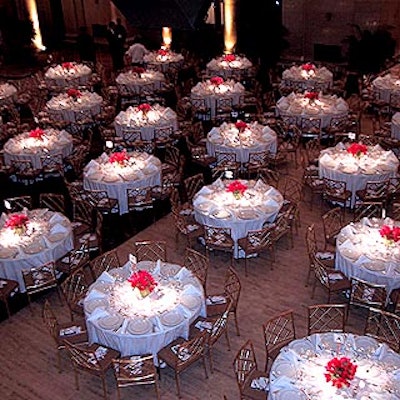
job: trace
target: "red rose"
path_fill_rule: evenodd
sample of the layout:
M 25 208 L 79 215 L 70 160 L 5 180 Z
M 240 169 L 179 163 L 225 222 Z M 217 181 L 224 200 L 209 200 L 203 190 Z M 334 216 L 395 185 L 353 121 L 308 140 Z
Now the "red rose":
M 164 56 L 167 56 L 169 53 L 169 51 L 165 49 L 159 49 L 158 51 L 158 55 L 166 57 Z
M 224 79 L 222 77 L 216 76 L 211 78 L 210 79 L 211 84 L 212 84 L 216 86 L 218 86 L 224 83 Z
M 318 92 L 308 92 L 305 94 L 305 98 L 307 98 L 311 100 L 314 100 L 318 99 L 319 95 Z
M 237 194 L 243 195 L 246 190 L 247 190 L 247 186 L 240 181 L 238 180 L 231 182 L 227 187 L 227 191 L 232 193 Z
M 133 67 L 131 70 L 132 73 L 136 73 L 140 75 L 141 74 L 145 72 L 146 70 L 142 67 Z
M 393 227 L 387 226 L 389 225 L 385 225 L 380 228 L 379 232 L 381 236 L 382 237 L 388 241 L 393 242 L 398 242 L 400 239 L 400 227 L 395 226 Z
M 236 60 L 236 58 L 234 54 L 226 54 L 225 56 L 224 54 L 223 60 L 229 63 L 230 62 L 232 62 Z
M 151 110 L 151 105 L 147 103 L 143 103 L 138 106 L 138 110 L 144 112 L 142 113 L 146 113 Z
M 368 150 L 368 148 L 366 145 L 359 143 L 352 143 L 347 149 L 348 152 L 354 156 L 361 156 L 362 154 L 366 154 Z
M 125 149 L 121 152 L 116 152 L 111 154 L 109 158 L 109 162 L 112 163 L 118 163 L 121 165 L 125 164 L 125 162 L 129 160 L 129 157 Z
M 35 129 L 30 131 L 29 133 L 29 137 L 41 140 L 43 139 L 43 136 L 45 133 L 42 129 L 38 128 Z
M 26 227 L 27 223 L 28 223 L 29 219 L 26 214 L 14 214 L 9 217 L 5 223 L 5 227 L 13 229 L 18 228 Z
M 74 67 L 75 67 L 73 63 L 69 62 L 66 62 L 62 63 L 62 68 L 67 69 L 67 70 L 74 69 Z
M 244 131 L 247 127 L 247 123 L 243 121 L 239 120 L 235 123 L 235 127 L 241 132 Z
M 329 361 L 325 368 L 327 372 L 323 375 L 325 375 L 326 382 L 332 382 L 332 386 L 339 388 L 346 386 L 350 386 L 350 380 L 354 379 L 357 368 L 357 365 L 353 364 L 349 358 L 345 357 L 338 358 L 336 357 Z
M 70 88 L 69 90 L 68 88 L 67 95 L 70 97 L 74 98 L 78 98 L 82 96 L 82 94 L 79 90 L 72 88 Z
M 314 71 L 316 69 L 315 65 L 314 65 L 310 63 L 306 63 L 301 66 L 302 69 L 308 72 L 310 71 Z
M 146 290 L 151 293 L 155 288 L 157 285 L 152 275 L 148 272 L 144 270 L 139 270 L 131 275 L 131 276 L 128 280 L 133 288 L 136 288 L 141 291 L 146 291 Z

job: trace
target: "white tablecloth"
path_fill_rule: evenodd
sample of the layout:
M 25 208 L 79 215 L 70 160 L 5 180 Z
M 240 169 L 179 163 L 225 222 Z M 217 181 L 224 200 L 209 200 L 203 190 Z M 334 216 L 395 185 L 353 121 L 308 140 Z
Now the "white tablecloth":
M 128 86 L 130 90 L 134 93 L 140 94 L 141 90 L 144 85 L 152 85 L 154 90 L 161 90 L 162 86 L 165 81 L 165 76 L 161 72 L 152 70 L 148 70 L 139 74 L 135 72 L 130 71 L 121 73 L 117 76 L 116 80 L 117 86 Z
M 283 348 L 275 360 L 271 368 L 270 375 L 269 400 L 339 400 L 350 399 L 365 400 L 369 399 L 378 400 L 389 400 L 400 399 L 400 356 L 392 350 L 385 344 L 381 343 L 370 337 L 350 334 L 329 333 L 315 334 L 292 342 L 287 346 Z M 333 386 L 331 382 L 326 382 L 325 376 L 327 363 L 335 357 L 348 357 L 357 367 L 354 379 L 350 381 L 350 386 L 340 389 Z
M 43 209 L 34 209 L 36 210 L 25 211 L 20 213 L 26 213 L 29 219 L 26 234 L 20 235 L 14 234 L 12 230 L 4 226 L 7 216 L 3 213 L 0 219 L 0 277 L 18 281 L 21 292 L 25 292 L 25 287 L 21 272 L 22 270 L 42 265 L 48 262 L 56 260 L 62 257 L 73 248 L 73 233 L 71 223 L 64 215 Z
M 166 56 L 158 54 L 158 51 L 154 51 L 149 53 L 144 56 L 144 62 L 150 67 L 159 71 L 163 73 L 168 72 L 172 69 L 177 69 L 183 66 L 184 59 L 183 54 L 176 53 L 170 50 Z
M 101 96 L 96 93 L 87 91 L 82 91 L 81 96 L 75 99 L 67 94 L 63 93 L 50 99 L 46 104 L 46 108 L 49 113 L 57 119 L 62 119 L 69 122 L 74 122 L 79 118 L 79 114 L 88 110 L 93 117 L 100 113 L 103 100 Z
M 226 227 L 231 229 L 231 234 L 232 238 L 235 242 L 235 247 L 234 256 L 237 258 L 241 256 L 238 249 L 237 240 L 246 236 L 248 231 L 261 229 L 265 222 L 273 222 L 283 204 L 283 198 L 279 191 L 273 187 L 266 185 L 261 181 L 251 181 L 241 180 L 248 188 L 241 199 L 237 200 L 232 193 L 227 192 L 227 186 L 233 181 L 223 181 L 219 179 L 211 185 L 203 187 L 194 197 L 193 202 L 195 214 L 195 218 L 200 224 L 218 227 Z
M 322 151 L 319 160 L 319 174 L 321 179 L 325 177 L 327 178 L 346 182 L 348 190 L 352 192 L 350 207 L 353 208 L 355 204 L 356 191 L 365 188 L 367 182 L 372 181 L 383 181 L 395 176 L 398 168 L 399 161 L 392 151 L 384 151 L 379 145 L 373 146 L 368 146 L 368 150 L 366 154 L 358 158 L 347 152 L 346 147 L 342 142 L 336 146 Z
M 213 85 L 209 80 L 205 80 L 207 81 L 197 83 L 191 90 L 191 98 L 204 98 L 206 102 L 206 107 L 211 108 L 211 116 L 215 118 L 216 112 L 216 100 L 224 98 L 228 99 L 232 99 L 232 105 L 238 105 L 240 101 L 240 97 L 244 95 L 245 90 L 244 86 L 240 83 L 232 80 L 228 80 L 220 85 Z
M 236 154 L 237 161 L 244 163 L 249 161 L 249 154 L 267 150 L 273 153 L 276 153 L 277 147 L 277 137 L 275 132 L 267 126 L 263 126 L 255 122 L 254 123 L 248 124 L 248 126 L 243 132 L 239 132 L 234 123 L 224 123 L 219 127 L 215 127 L 207 134 L 207 151 L 209 155 L 214 156 L 216 151 L 232 152 Z
M 62 154 L 63 158 L 68 156 L 72 153 L 73 145 L 72 137 L 67 131 L 59 131 L 52 129 L 46 129 L 44 136 L 40 139 L 29 137 L 29 132 L 25 132 L 9 139 L 4 145 L 4 158 L 6 165 L 11 165 L 12 161 L 30 161 L 35 169 L 39 169 L 42 167 L 41 158 L 42 156 L 58 154 Z
M 161 184 L 161 161 L 157 158 L 146 153 L 133 152 L 129 153 L 130 159 L 126 165 L 121 166 L 117 163 L 111 163 L 108 156 L 104 154 L 95 160 L 91 160 L 84 170 L 84 188 L 88 190 L 105 190 L 110 198 L 118 199 L 119 204 L 120 214 L 128 213 L 127 189 L 141 187 L 153 187 Z
M 372 82 L 373 91 L 378 94 L 379 98 L 387 103 L 390 103 L 390 99 L 391 93 L 396 92 L 396 93 L 400 92 L 400 78 L 398 75 L 386 74 L 386 75 L 378 77 Z
M 360 222 L 356 223 L 352 223 L 343 228 L 338 236 L 337 241 L 335 264 L 336 268 L 343 272 L 348 277 L 355 277 L 376 284 L 385 285 L 389 295 L 392 290 L 400 287 L 400 244 L 394 244 L 390 246 L 385 245 L 385 241 L 380 235 L 379 230 L 382 225 L 386 225 L 393 226 L 394 222 L 388 218 L 384 220 L 380 219 L 369 219 L 365 218 Z
M 224 58 L 227 56 L 222 56 L 211 60 L 206 66 L 207 73 L 210 75 L 215 75 L 220 76 L 226 79 L 233 77 L 239 80 L 244 76 L 248 75 L 249 71 L 252 67 L 252 63 L 245 57 L 235 55 L 233 61 L 228 61 Z
M 5 83 L 0 85 L 0 105 L 13 102 L 15 97 L 17 93 L 17 88 L 9 83 Z
M 286 116 L 293 116 L 297 118 L 296 124 L 301 127 L 301 118 L 321 118 L 322 128 L 328 127 L 332 118 L 348 114 L 348 105 L 343 98 L 339 98 L 335 95 L 324 95 L 320 93 L 318 99 L 314 101 L 310 101 L 304 94 L 299 94 L 292 93 L 287 96 L 284 96 L 279 99 L 276 106 L 276 114 L 283 117 Z
M 154 292 L 144 299 L 138 298 L 130 284 L 126 279 L 132 274 L 129 262 L 122 268 L 112 270 L 108 273 L 103 273 L 91 287 L 84 301 L 85 314 L 90 341 L 102 344 L 120 351 L 122 356 L 143 354 L 150 353 L 156 356 L 159 350 L 170 343 L 178 337 L 188 338 L 189 326 L 199 315 L 206 316 L 204 293 L 202 286 L 198 280 L 189 270 L 178 265 L 145 261 L 138 263 L 137 268 L 149 270 L 158 284 Z M 105 325 L 110 315 L 117 316 L 115 326 Z M 136 327 L 133 332 L 145 332 L 141 334 L 132 333 L 132 326 Z M 139 330 L 139 325 L 144 328 Z
M 156 104 L 152 106 L 150 111 L 145 114 L 136 107 L 130 107 L 125 111 L 121 111 L 116 117 L 114 123 L 117 136 L 123 137 L 123 129 L 124 127 L 136 129 L 140 129 L 142 138 L 144 140 L 150 140 L 154 139 L 154 130 L 157 128 L 172 127 L 174 132 L 178 130 L 177 114 L 170 108 L 161 106 Z
M 51 67 L 47 70 L 44 76 L 47 85 L 51 86 L 68 87 L 76 87 L 82 85 L 87 85 L 92 74 L 92 70 L 86 65 L 78 63 L 71 62 L 67 62 L 62 64 Z
M 294 90 L 298 90 L 302 91 L 307 90 L 313 90 L 317 85 L 318 91 L 319 89 L 328 90 L 332 86 L 333 80 L 333 74 L 328 69 L 324 67 L 318 68 L 308 71 L 301 66 L 292 66 L 292 67 L 283 71 L 281 85 L 289 87 Z
M 392 117 L 391 122 L 391 137 L 396 139 L 400 139 L 400 112 L 396 112 Z

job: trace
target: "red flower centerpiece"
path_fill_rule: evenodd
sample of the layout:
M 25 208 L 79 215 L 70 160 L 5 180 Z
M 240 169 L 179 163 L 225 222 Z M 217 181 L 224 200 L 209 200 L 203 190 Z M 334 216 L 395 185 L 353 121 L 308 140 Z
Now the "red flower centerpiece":
M 243 132 L 247 127 L 247 123 L 243 121 L 239 120 L 235 123 L 235 127 L 240 131 L 238 132 Z
M 14 234 L 21 235 L 25 233 L 29 219 L 27 215 L 23 214 L 14 214 L 9 217 L 5 223 L 5 227 L 13 230 Z
M 61 64 L 63 69 L 70 70 L 75 68 L 75 65 L 71 62 L 64 62 Z
M 319 96 L 318 92 L 308 92 L 305 94 L 305 98 L 309 99 L 310 101 L 314 101 L 318 99 Z
M 387 225 L 383 225 L 379 231 L 380 235 L 384 239 L 385 243 L 388 247 L 392 246 L 400 240 L 400 227 L 394 226 L 392 227 Z
M 151 105 L 147 103 L 143 103 L 139 105 L 138 106 L 138 110 L 142 112 L 145 117 L 147 114 L 151 109 Z
M 233 54 L 226 54 L 225 56 L 224 54 L 223 61 L 224 61 L 229 63 L 234 61 L 236 60 L 236 56 Z
M 32 138 L 39 140 L 43 140 L 43 137 L 45 133 L 42 129 L 38 128 L 35 129 L 30 131 L 29 133 L 29 137 Z
M 301 66 L 301 69 L 307 72 L 314 71 L 315 71 L 316 68 L 314 64 L 310 63 L 306 63 Z
M 143 298 L 147 296 L 154 290 L 157 285 L 157 283 L 153 277 L 150 273 L 144 270 L 139 270 L 133 273 L 128 280 L 133 288 L 137 288 Z
M 331 360 L 328 363 L 325 367 L 327 373 L 325 373 L 326 382 L 332 382 L 332 386 L 334 386 L 340 389 L 344 387 L 350 386 L 350 381 L 353 380 L 357 369 L 357 365 L 353 364 L 349 358 L 345 357 L 340 358 L 336 357 Z
M 353 143 L 347 148 L 347 152 L 351 154 L 356 157 L 361 157 L 361 155 L 367 154 L 368 148 L 366 145 L 359 143 Z
M 70 88 L 69 90 L 68 88 L 67 95 L 70 97 L 74 99 L 77 99 L 81 97 L 82 95 L 82 94 L 78 89 Z
M 117 163 L 121 166 L 124 166 L 129 159 L 129 157 L 126 151 L 127 150 L 124 150 L 120 152 L 115 152 L 110 155 L 109 160 L 110 163 Z
M 213 76 L 215 77 L 211 77 L 210 80 L 211 84 L 215 86 L 218 86 L 224 83 L 224 79 L 223 78 L 218 76 Z
M 158 55 L 162 57 L 164 57 L 168 56 L 169 52 L 167 49 L 159 49 L 158 51 Z
M 244 184 L 241 182 L 237 180 L 236 180 L 232 182 L 227 186 L 227 192 L 231 192 L 235 198 L 235 199 L 239 200 L 244 194 L 248 187 Z
M 145 68 L 136 66 L 131 69 L 131 73 L 137 74 L 140 78 L 141 74 L 142 74 L 146 71 Z

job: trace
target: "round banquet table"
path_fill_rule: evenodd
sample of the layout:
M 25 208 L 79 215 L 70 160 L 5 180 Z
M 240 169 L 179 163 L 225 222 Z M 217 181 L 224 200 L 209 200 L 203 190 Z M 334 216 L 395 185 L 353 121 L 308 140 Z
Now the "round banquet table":
M 249 230 L 260 230 L 266 222 L 273 222 L 283 204 L 283 197 L 279 191 L 273 187 L 265 184 L 260 180 L 256 181 L 252 180 L 239 180 L 248 187 L 241 199 L 237 200 L 232 193 L 227 192 L 227 187 L 233 181 L 218 179 L 210 185 L 203 187 L 194 197 L 193 201 L 195 220 L 201 224 L 210 226 L 230 228 L 232 238 L 235 242 L 234 257 L 239 258 L 244 256 L 238 247 L 237 240 L 246 236 Z
M 390 98 L 392 93 L 400 93 L 400 75 L 394 75 L 389 73 L 383 76 L 380 76 L 373 80 L 372 85 L 373 90 L 378 96 L 378 98 L 384 101 L 389 104 L 390 102 Z
M 296 93 L 292 93 L 287 96 L 284 96 L 279 99 L 276 106 L 276 111 L 277 115 L 283 117 L 287 116 L 296 118 L 296 124 L 301 128 L 301 118 L 321 118 L 321 127 L 324 128 L 328 127 L 332 118 L 347 115 L 349 110 L 348 105 L 343 98 L 339 98 L 335 95 L 324 95 L 320 93 L 318 99 L 311 101 L 305 97 L 305 94 Z
M 153 140 L 155 136 L 155 128 L 166 128 L 171 127 L 173 132 L 177 132 L 178 128 L 177 115 L 171 108 L 158 105 L 160 104 L 156 104 L 150 107 L 152 109 L 145 114 L 136 107 L 132 106 L 125 111 L 121 111 L 115 118 L 114 123 L 117 136 L 124 137 L 124 128 L 131 129 L 140 130 L 142 140 Z
M 319 175 L 321 179 L 325 177 L 339 181 L 345 181 L 347 190 L 350 190 L 352 194 L 349 207 L 354 208 L 356 197 L 356 191 L 364 189 L 368 181 L 376 181 L 380 182 L 396 176 L 399 163 L 397 158 L 392 151 L 385 151 L 379 145 L 373 146 L 368 146 L 368 150 L 366 154 L 358 158 L 347 152 L 347 146 L 342 143 L 340 143 L 334 147 L 321 151 L 319 159 Z
M 89 337 L 91 342 L 99 343 L 120 351 L 122 356 L 133 355 L 138 355 L 150 353 L 156 357 L 159 350 L 179 337 L 188 338 L 190 324 L 200 315 L 206 316 L 204 291 L 200 282 L 188 269 L 179 265 L 160 262 L 141 261 L 136 266 L 136 270 L 143 269 L 151 273 L 157 283 L 155 290 L 148 296 L 142 299 L 127 280 L 132 272 L 131 265 L 128 261 L 123 267 L 104 272 L 90 288 L 84 302 L 84 307 Z
M 391 136 L 392 138 L 400 140 L 400 112 L 396 112 L 392 117 L 391 122 Z
M 376 284 L 385 285 L 388 295 L 391 291 L 400 287 L 400 244 L 395 244 L 391 246 L 386 246 L 384 238 L 380 236 L 379 229 L 384 225 L 400 225 L 400 222 L 395 222 L 389 218 L 384 219 L 364 218 L 359 222 L 355 223 L 351 223 L 343 228 L 337 237 L 336 248 L 335 268 L 341 271 L 348 277 L 355 277 Z
M 13 161 L 30 161 L 35 169 L 40 169 L 42 166 L 41 157 L 44 156 L 58 154 L 62 154 L 63 158 L 67 157 L 72 153 L 73 145 L 72 137 L 68 132 L 51 129 L 46 129 L 41 139 L 34 138 L 29 136 L 29 132 L 25 132 L 9 139 L 4 145 L 4 159 L 6 165 L 11 165 Z
M 144 56 L 144 61 L 146 65 L 163 73 L 167 73 L 172 70 L 176 70 L 182 67 L 184 62 L 184 58 L 182 54 L 176 53 L 172 51 L 168 51 L 167 55 L 162 55 L 157 52 L 159 51 L 153 51 L 155 52 L 150 52 Z
M 152 85 L 153 91 L 159 91 L 162 87 L 165 80 L 165 76 L 161 72 L 153 70 L 147 70 L 144 72 L 139 74 L 131 71 L 123 72 L 118 75 L 116 79 L 117 86 L 127 86 L 132 93 L 141 94 L 143 86 Z
M 103 153 L 99 158 L 90 161 L 84 169 L 84 177 L 83 182 L 85 190 L 99 190 L 106 191 L 110 198 L 118 199 L 119 209 L 121 215 L 129 212 L 128 207 L 127 188 L 152 187 L 157 186 L 161 184 L 161 161 L 157 158 L 144 152 L 134 152 L 128 153 L 129 161 L 122 166 L 117 162 L 110 162 L 107 154 Z
M 233 78 L 240 80 L 245 77 L 249 75 L 250 69 L 252 68 L 252 64 L 247 58 L 243 56 L 233 55 L 228 55 L 226 56 L 222 56 L 212 59 L 206 66 L 206 70 L 208 75 L 214 75 L 223 77 L 224 79 Z M 230 62 L 230 57 L 232 59 Z
M 103 100 L 101 96 L 96 93 L 82 90 L 80 98 L 74 98 L 65 93 L 60 94 L 51 98 L 46 105 L 46 109 L 53 118 L 57 120 L 63 120 L 69 122 L 75 122 L 80 119 L 80 117 L 83 113 L 88 112 L 93 117 L 100 113 Z
M 61 214 L 45 209 L 36 209 L 32 210 L 25 210 L 19 214 L 26 214 L 29 220 L 27 224 L 27 228 L 26 233 L 19 235 L 14 233 L 12 229 L 5 227 L 5 223 L 8 217 L 5 213 L 0 218 L 0 276 L 10 279 L 18 281 L 21 292 L 25 292 L 25 286 L 21 271 L 25 269 L 30 269 L 61 258 L 69 251 L 73 249 L 73 232 L 71 224 L 67 217 Z
M 5 84 L 0 84 L 0 105 L 4 105 L 9 103 L 13 103 L 14 100 L 17 93 L 17 89 L 15 86 L 8 83 L 3 83 Z
M 301 91 L 308 90 L 314 90 L 315 88 L 326 91 L 332 86 L 333 80 L 333 74 L 325 67 L 317 68 L 312 65 L 314 68 L 308 70 L 308 64 L 300 66 L 293 66 L 283 71 L 282 76 L 282 80 L 281 85 L 285 87 L 289 87 L 295 90 Z
M 92 70 L 87 65 L 78 63 L 71 62 L 67 62 L 55 66 L 50 68 L 46 71 L 44 76 L 46 84 L 51 87 L 56 86 L 61 88 L 68 87 L 74 87 L 83 86 L 88 84 L 92 74 Z
M 245 90 L 244 86 L 240 83 L 233 80 L 228 80 L 219 85 L 213 85 L 209 80 L 205 80 L 207 81 L 197 83 L 191 90 L 191 98 L 201 98 L 205 99 L 206 107 L 211 108 L 211 117 L 216 117 L 216 103 L 217 99 L 231 99 L 233 106 L 240 104 L 241 97 L 244 96 Z
M 385 344 L 381 343 L 370 337 L 344 333 L 322 333 L 312 335 L 292 342 L 282 349 L 272 365 L 270 373 L 269 400 L 342 400 L 346 399 L 369 400 L 389 400 L 400 399 L 400 355 L 392 350 Z M 348 357 L 357 367 L 354 379 L 350 381 L 349 387 L 338 389 L 330 382 L 326 382 L 325 376 L 327 363 L 335 357 Z
M 206 143 L 208 155 L 215 157 L 216 151 L 231 152 L 236 153 L 236 159 L 238 162 L 245 163 L 249 161 L 249 156 L 251 153 L 263 151 L 268 151 L 275 154 L 277 150 L 277 135 L 272 129 L 267 126 L 263 126 L 255 122 L 250 124 L 242 131 L 235 127 L 235 123 L 224 123 L 219 127 L 213 127 L 207 136 L 207 143 Z

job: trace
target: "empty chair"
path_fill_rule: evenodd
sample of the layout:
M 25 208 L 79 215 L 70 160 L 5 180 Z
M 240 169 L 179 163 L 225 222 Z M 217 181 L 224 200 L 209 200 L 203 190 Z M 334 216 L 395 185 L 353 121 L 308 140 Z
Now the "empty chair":
M 237 157 L 236 153 L 220 151 L 215 151 L 216 162 L 212 169 L 212 173 L 214 178 L 218 178 L 226 172 L 224 171 L 229 171 L 233 172 L 233 176 L 236 177 L 239 175 L 240 166 L 240 162 L 237 161 Z
M 325 244 L 325 249 L 329 247 L 329 249 L 335 249 L 336 243 L 336 238 L 340 231 L 344 225 L 344 220 L 343 215 L 340 208 L 337 207 L 325 213 L 322 217 L 322 221 L 324 234 Z
M 191 103 L 193 110 L 192 114 L 193 114 L 195 120 L 204 121 L 210 121 L 211 119 L 211 108 L 206 104 L 206 100 L 203 98 L 191 97 Z
M 268 165 L 268 152 L 266 149 L 265 151 L 251 152 L 249 155 L 249 160 L 243 166 L 243 168 L 249 178 L 253 176 L 259 176 L 259 175 Z
M 266 321 L 263 325 L 264 341 L 266 353 L 265 370 L 266 372 L 270 368 L 270 364 L 275 358 L 281 349 L 296 338 L 295 326 L 294 323 L 293 310 L 288 310 L 279 314 Z
M 184 180 L 184 187 L 186 195 L 187 201 L 191 203 L 195 194 L 204 186 L 204 179 L 203 174 L 200 173 L 189 177 Z
M 154 136 L 155 146 L 159 148 L 164 148 L 173 141 L 172 140 L 171 136 L 173 135 L 173 130 L 172 126 L 168 126 L 166 127 L 159 127 L 155 128 L 154 132 Z
M 323 178 L 324 184 L 324 190 L 323 195 L 324 199 L 328 201 L 336 204 L 340 204 L 344 210 L 347 205 L 350 205 L 350 202 L 352 194 L 350 190 L 347 190 L 346 182 L 327 178 Z
M 4 206 L 7 211 L 11 212 L 15 212 L 22 211 L 24 208 L 31 209 L 33 208 L 33 201 L 31 196 L 27 195 L 23 196 L 21 196 L 10 198 L 8 198 L 4 199 Z
M 85 238 L 82 242 L 77 245 L 79 246 L 72 250 L 65 256 L 61 259 L 56 262 L 56 270 L 69 275 L 80 269 L 82 269 L 88 264 L 90 260 L 89 249 L 89 238 Z
M 351 290 L 350 295 L 349 304 L 358 307 L 362 307 L 367 308 L 371 307 L 380 309 L 384 309 L 386 304 L 387 294 L 385 285 L 381 285 L 375 284 L 359 279 L 355 277 L 351 277 Z
M 135 253 L 138 262 L 143 261 L 156 261 L 160 260 L 165 262 L 167 258 L 166 241 L 155 241 L 149 240 L 147 241 L 139 241 L 134 243 L 135 249 Z
M 64 195 L 60 194 L 52 193 L 40 193 L 39 198 L 39 202 L 40 208 L 48 208 L 48 209 L 53 211 L 58 212 L 65 214 L 65 202 Z
M 184 266 L 190 270 L 195 276 L 199 280 L 203 287 L 206 293 L 206 285 L 209 266 L 209 259 L 205 256 L 197 251 L 193 249 L 188 247 L 186 250 L 185 255 Z
M 133 386 L 154 385 L 157 399 L 160 400 L 160 393 L 158 376 L 156 368 L 154 364 L 154 355 L 138 355 L 136 356 L 130 356 L 118 358 L 113 360 L 114 372 L 117 384 L 117 388 L 118 400 L 121 399 L 120 389 Z
M 180 213 L 179 210 L 173 209 L 171 214 L 173 215 L 176 232 L 176 244 L 178 244 L 179 235 L 183 235 L 186 239 L 186 245 L 191 248 L 193 240 L 204 234 L 203 226 L 198 223 L 193 219 L 189 219 L 186 215 Z
M 322 119 L 320 118 L 302 117 L 300 123 L 300 127 L 302 134 L 303 137 L 312 137 L 310 138 L 320 137 L 321 133 L 322 121 Z
M 36 183 L 38 178 L 40 174 L 40 170 L 34 168 L 30 161 L 20 161 L 12 160 L 12 169 L 14 172 L 16 179 L 18 183 L 27 184 L 32 184 Z
M 119 204 L 117 199 L 109 197 L 107 192 L 102 190 L 90 190 L 86 192 L 88 202 L 101 213 L 106 215 L 111 214 L 119 214 Z
M 232 266 L 234 247 L 234 242 L 231 236 L 231 232 L 230 228 L 219 227 L 215 227 L 207 225 L 204 225 L 204 235 L 206 251 L 208 258 L 210 251 L 220 251 L 232 254 L 230 260 Z
M 98 256 L 90 262 L 90 267 L 94 281 L 104 272 L 114 268 L 119 268 L 121 265 L 119 261 L 117 253 L 115 249 L 113 249 Z
M 135 188 L 127 188 L 127 193 L 128 209 L 130 213 L 134 211 L 139 212 L 147 210 L 154 210 L 154 200 L 152 194 L 152 187 L 139 187 Z M 154 214 L 153 216 L 153 222 L 154 220 Z
M 371 201 L 361 201 L 363 202 L 358 202 L 355 204 L 354 211 L 354 221 L 359 221 L 363 219 L 364 218 L 379 218 L 382 216 L 382 212 L 384 207 L 383 202 L 377 201 L 379 202 Z
M 321 304 L 319 305 L 308 306 L 308 335 L 316 333 L 331 332 L 345 332 L 345 325 L 347 317 L 347 304 Z
M 40 171 L 41 176 L 45 179 L 51 177 L 63 177 L 64 175 L 63 154 L 47 154 L 49 155 L 44 155 L 40 157 L 42 167 Z

